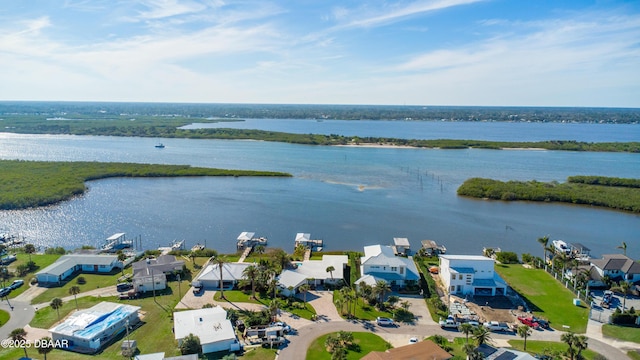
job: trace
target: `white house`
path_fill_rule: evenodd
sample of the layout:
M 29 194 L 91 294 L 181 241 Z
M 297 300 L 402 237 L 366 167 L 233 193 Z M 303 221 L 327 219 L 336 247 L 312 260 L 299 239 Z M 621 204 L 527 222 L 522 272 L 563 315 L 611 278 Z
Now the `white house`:
M 235 287 L 239 281 L 245 279 L 243 273 L 246 268 L 252 265 L 251 263 L 237 263 L 224 263 L 222 267 L 222 271 L 223 289 L 231 289 Z M 206 266 L 194 280 L 200 282 L 205 289 L 216 289 L 219 287 L 220 277 L 220 269 L 218 264 L 214 263 Z
M 448 290 L 450 294 L 486 296 L 505 295 L 506 293 L 507 285 L 494 270 L 494 260 L 485 256 L 467 255 L 440 255 L 440 270 L 439 275 L 443 283 Z
M 140 307 L 136 306 L 107 302 L 102 302 L 88 309 L 81 310 L 71 314 L 63 323 L 57 325 L 50 329 L 52 340 L 56 341 L 61 340 L 67 340 L 69 345 L 68 350 L 86 353 L 92 353 L 96 352 L 113 339 L 126 330 L 126 326 L 133 326 L 139 322 L 138 312 Z
M 77 272 L 108 273 L 115 269 L 122 269 L 122 264 L 116 255 L 75 254 L 68 254 L 60 257 L 57 261 L 36 273 L 36 276 L 39 284 L 59 284 Z
M 383 280 L 393 287 L 404 287 L 415 284 L 420 278 L 419 273 L 412 258 L 397 257 L 394 253 L 394 249 L 390 246 L 372 245 L 364 247 L 364 255 L 361 259 L 361 278 L 355 283 L 367 282 L 366 279 L 371 279 L 374 283 L 379 280 Z
M 635 282 L 640 281 L 640 263 L 637 262 L 625 255 L 619 254 L 610 254 L 608 255 L 603 255 L 602 259 L 592 259 L 591 264 L 595 269 L 600 277 L 607 276 L 614 281 L 625 280 L 623 281 Z
M 298 287 L 305 283 L 315 286 L 325 285 L 325 283 L 336 284 L 344 279 L 344 272 L 348 262 L 348 255 L 323 255 L 322 260 L 309 260 L 295 263 L 297 267 L 293 270 L 284 270 L 278 278 L 278 285 L 283 296 L 295 295 L 298 291 Z M 331 267 L 335 269 L 331 272 L 325 271 Z M 293 290 L 289 290 L 290 286 Z
M 174 312 L 174 330 L 175 338 L 180 345 L 183 339 L 190 334 L 199 337 L 201 344 L 203 353 L 208 353 L 222 351 L 234 351 L 239 350 L 240 346 L 233 327 L 230 320 L 227 319 L 227 312 L 220 306 L 217 307 L 194 310 Z

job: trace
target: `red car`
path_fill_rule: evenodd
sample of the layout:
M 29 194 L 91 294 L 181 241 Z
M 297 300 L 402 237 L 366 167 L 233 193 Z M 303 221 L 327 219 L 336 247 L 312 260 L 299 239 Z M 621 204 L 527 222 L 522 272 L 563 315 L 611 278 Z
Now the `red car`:
M 535 320 L 533 317 L 527 317 L 519 316 L 518 319 L 519 321 L 525 325 L 526 325 L 535 329 L 538 329 L 540 325 Z

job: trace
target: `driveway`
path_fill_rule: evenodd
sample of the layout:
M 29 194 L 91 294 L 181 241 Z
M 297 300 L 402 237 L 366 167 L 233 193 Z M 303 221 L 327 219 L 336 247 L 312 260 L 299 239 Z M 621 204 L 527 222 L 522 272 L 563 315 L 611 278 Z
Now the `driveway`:
M 415 315 L 417 323 L 424 325 L 432 325 L 437 324 L 432 318 L 430 313 L 427 307 L 426 302 L 424 297 L 419 295 L 393 294 L 399 296 L 401 302 L 406 301 L 410 303 L 409 311 L 410 311 Z

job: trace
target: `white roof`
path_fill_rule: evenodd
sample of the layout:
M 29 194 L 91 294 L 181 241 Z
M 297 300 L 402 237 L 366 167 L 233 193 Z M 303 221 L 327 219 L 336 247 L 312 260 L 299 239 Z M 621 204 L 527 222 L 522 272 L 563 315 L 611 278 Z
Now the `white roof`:
M 364 257 L 361 258 L 361 264 L 377 265 L 396 266 L 402 266 L 407 264 L 403 260 L 404 258 L 399 257 L 395 256 L 392 246 L 372 245 L 370 246 L 364 246 Z
M 340 278 L 342 277 L 342 271 L 344 264 L 348 263 L 348 255 L 323 255 L 322 260 L 310 260 L 301 262 L 299 266 L 294 271 L 297 273 L 305 275 L 307 278 L 322 279 L 331 278 L 331 274 L 325 270 L 330 266 L 333 266 L 335 270 L 332 276 Z
M 374 277 L 376 276 L 370 275 L 365 275 L 363 276 L 354 282 L 355 285 L 359 285 L 361 283 L 365 283 L 373 287 L 374 286 L 376 285 L 378 280 L 384 280 L 382 279 Z
M 58 276 L 77 265 L 110 265 L 119 258 L 115 255 L 103 255 L 81 254 L 68 254 L 60 257 L 57 261 L 36 273 L 36 275 L 41 274 L 50 274 Z
M 311 237 L 310 233 L 297 233 L 296 236 L 295 241 L 309 241 Z
M 450 260 L 466 260 L 485 261 L 491 261 L 493 262 L 494 260 L 485 256 L 479 255 L 441 255 L 438 257 Z
M 133 360 L 164 360 L 165 358 L 165 353 L 163 352 L 158 352 L 160 353 L 142 354 L 136 355 Z
M 243 232 L 238 236 L 237 240 L 250 240 L 254 237 L 255 233 L 256 232 Z
M 198 336 L 202 345 L 226 341 L 236 340 L 236 336 L 230 320 L 226 319 L 227 313 L 221 306 L 216 307 L 196 310 L 174 312 L 174 331 L 176 340 L 182 339 L 191 334 Z
M 294 271 L 288 270 L 284 270 L 278 278 L 278 285 L 283 288 L 287 289 L 290 287 L 296 288 L 301 285 L 307 281 L 307 276 L 298 273 Z
M 410 245 L 408 238 L 400 238 L 396 237 L 395 239 L 394 237 L 394 245 L 399 246 L 404 246 L 409 247 Z
M 121 237 L 122 237 L 126 234 L 124 233 L 117 233 L 113 235 L 106 239 L 108 241 L 112 241 L 120 238 Z
M 223 281 L 226 280 L 239 280 L 244 279 L 243 270 L 254 264 L 249 263 L 237 263 L 224 263 L 222 267 L 222 273 Z M 220 281 L 220 272 L 218 264 L 214 263 L 207 266 L 200 274 L 195 280 L 201 281 L 202 280 L 215 280 Z

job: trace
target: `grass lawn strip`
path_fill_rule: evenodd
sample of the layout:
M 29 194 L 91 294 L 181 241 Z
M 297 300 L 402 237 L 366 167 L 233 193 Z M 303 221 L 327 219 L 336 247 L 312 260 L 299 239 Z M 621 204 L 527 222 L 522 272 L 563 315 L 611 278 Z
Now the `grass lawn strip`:
M 562 342 L 539 341 L 531 340 L 527 340 L 527 348 L 526 352 L 534 355 L 537 354 L 548 354 L 555 353 L 564 354 L 568 348 L 568 345 Z M 522 340 L 509 340 L 508 342 L 512 348 L 516 350 L 523 351 L 524 341 Z M 585 359 L 590 360 L 594 359 L 597 353 L 587 348 L 581 354 Z
M 636 343 L 640 343 L 640 328 L 632 327 L 619 326 L 615 325 L 605 324 L 602 327 L 602 332 L 604 336 L 609 337 L 615 338 L 623 341 L 627 341 Z
M 535 315 L 549 319 L 553 328 L 563 331 L 570 331 L 581 334 L 586 332 L 589 308 L 582 306 L 575 306 L 572 301 L 575 296 L 560 283 L 542 269 L 528 269 L 519 264 L 513 265 L 497 264 L 495 269 L 504 280 L 527 301 L 528 305 Z
M 384 351 L 392 347 L 391 345 L 379 336 L 374 334 L 363 332 L 353 332 L 354 340 L 354 344 L 358 344 L 360 347 L 360 352 L 348 351 L 346 359 L 349 360 L 356 360 L 361 358 L 372 351 Z M 331 360 L 331 354 L 327 350 L 325 346 L 325 341 L 330 334 L 326 334 L 319 337 L 312 343 L 307 351 L 306 360 Z

